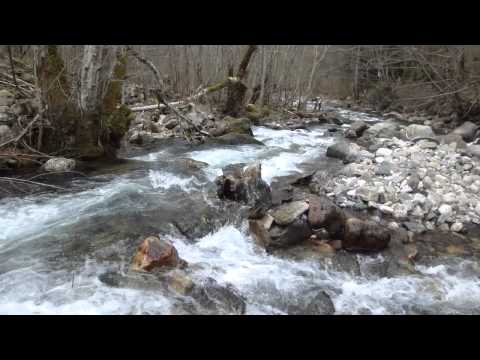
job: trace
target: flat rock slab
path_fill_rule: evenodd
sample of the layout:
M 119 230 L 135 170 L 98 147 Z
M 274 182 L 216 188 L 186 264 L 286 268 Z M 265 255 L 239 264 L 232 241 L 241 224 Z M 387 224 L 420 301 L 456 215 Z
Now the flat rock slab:
M 287 225 L 291 223 L 309 209 L 309 204 L 304 201 L 292 201 L 292 202 L 284 204 L 274 209 L 271 214 L 277 224 L 282 225 Z

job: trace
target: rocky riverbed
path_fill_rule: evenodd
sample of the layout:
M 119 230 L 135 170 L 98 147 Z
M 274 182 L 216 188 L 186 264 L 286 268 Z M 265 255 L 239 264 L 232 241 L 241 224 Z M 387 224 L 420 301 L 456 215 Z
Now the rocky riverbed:
M 477 262 L 480 244 L 475 232 L 475 205 L 469 200 L 476 177 L 467 185 L 463 175 L 476 176 L 476 157 L 438 139 L 409 139 L 402 136 L 403 125 L 396 123 L 391 137 L 384 124 L 382 135 L 369 136 L 385 118 L 344 110 L 338 117 L 338 124 L 311 120 L 299 130 L 277 119 L 270 120 L 278 130 L 262 126 L 253 128 L 253 137 L 261 143 L 242 144 L 208 143 L 194 147 L 173 139 L 136 153 L 136 157 L 117 167 L 91 174 L 88 178 L 74 180 L 75 192 L 61 194 L 49 193 L 2 199 L 0 205 L 0 313 L 94 313 L 161 314 L 373 314 L 480 313 L 480 269 Z M 263 181 L 271 191 L 271 205 L 258 207 L 256 201 L 246 205 L 227 192 L 220 198 L 216 181 L 233 164 L 243 171 L 247 165 L 261 164 L 260 180 L 252 171 L 246 172 L 255 187 Z M 322 227 L 323 197 L 330 198 L 332 219 L 338 219 L 337 212 L 371 225 L 358 232 L 352 224 L 348 224 L 356 239 L 365 239 L 371 228 L 383 227 L 389 233 L 388 245 L 365 253 L 345 245 L 353 237 L 338 239 L 334 221 Z M 300 218 L 298 227 L 305 230 L 302 240 L 268 250 L 252 236 L 248 218 L 257 222 L 268 213 L 273 219 L 269 225 L 276 228 L 273 240 L 292 238 L 283 231 Z M 348 144 L 332 158 L 326 156 L 329 147 L 341 142 Z M 357 133 L 344 136 L 362 120 L 368 125 Z M 447 189 L 457 182 L 460 174 L 462 190 L 467 198 L 463 203 L 460 188 Z M 440 209 L 444 204 L 451 206 L 451 213 L 443 218 Z M 426 210 L 433 193 L 441 197 Z M 413 206 L 396 217 L 395 208 Z M 443 199 L 450 192 L 455 192 L 456 202 Z M 150 270 L 157 265 L 169 269 L 157 272 Z M 431 187 L 424 188 L 427 176 L 432 180 Z M 419 231 L 407 223 L 425 227 Z M 452 228 L 455 223 L 462 223 L 462 229 Z M 416 218 L 419 207 L 424 213 Z M 395 210 L 385 212 L 386 206 Z

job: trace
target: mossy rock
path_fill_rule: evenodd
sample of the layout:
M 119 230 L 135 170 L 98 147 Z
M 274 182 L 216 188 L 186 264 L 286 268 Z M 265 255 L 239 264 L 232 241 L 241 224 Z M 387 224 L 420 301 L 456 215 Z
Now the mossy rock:
M 269 116 L 271 113 L 270 109 L 266 107 L 259 108 L 253 104 L 248 104 L 246 107 L 246 117 L 252 121 L 255 125 L 258 125 L 258 121 L 263 118 Z
M 251 131 L 252 122 L 247 118 L 235 118 L 228 116 L 224 118 L 225 126 L 225 132 L 228 133 L 246 134 L 252 136 L 253 136 L 252 129 Z

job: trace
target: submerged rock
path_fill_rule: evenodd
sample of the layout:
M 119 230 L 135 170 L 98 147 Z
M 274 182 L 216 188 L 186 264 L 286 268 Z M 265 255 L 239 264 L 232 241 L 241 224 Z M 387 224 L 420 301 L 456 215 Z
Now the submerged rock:
M 217 314 L 236 314 L 241 315 L 245 314 L 246 308 L 246 303 L 245 299 L 234 286 L 230 284 L 222 285 L 218 284 L 218 282 L 212 278 L 208 278 L 204 281 L 196 285 L 189 295 L 197 301 L 208 310 L 212 311 Z
M 288 306 L 287 311 L 289 315 L 333 315 L 335 312 L 335 308 L 333 303 L 329 295 L 325 291 L 321 290 L 309 290 L 298 295 L 298 300 L 296 304 L 292 304 Z M 312 293 L 314 294 L 312 297 Z

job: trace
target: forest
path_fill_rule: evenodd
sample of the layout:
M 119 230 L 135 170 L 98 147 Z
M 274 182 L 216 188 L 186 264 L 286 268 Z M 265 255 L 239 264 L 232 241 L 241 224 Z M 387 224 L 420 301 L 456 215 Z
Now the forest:
M 269 315 L 389 315 L 480 314 L 480 45 L 0 45 L 0 314 Z

